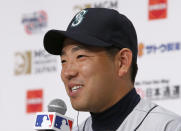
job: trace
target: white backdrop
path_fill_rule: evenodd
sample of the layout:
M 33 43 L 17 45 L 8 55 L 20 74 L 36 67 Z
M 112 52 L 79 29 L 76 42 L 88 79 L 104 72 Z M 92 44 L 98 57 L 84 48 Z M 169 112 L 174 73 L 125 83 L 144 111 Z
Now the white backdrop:
M 1 0 L 0 3 L 0 24 L 1 46 L 0 57 L 1 61 L 0 76 L 1 80 L 0 85 L 0 111 L 1 115 L 0 120 L 1 125 L 0 130 L 13 131 L 33 131 L 35 111 L 47 111 L 47 106 L 50 101 L 55 98 L 63 99 L 66 102 L 68 110 L 66 115 L 73 118 L 76 121 L 77 112 L 71 108 L 69 99 L 66 94 L 63 83 L 60 78 L 61 63 L 58 56 L 56 57 L 48 55 L 43 48 L 43 37 L 46 31 L 50 29 L 58 29 L 65 30 L 70 21 L 76 12 L 85 7 L 100 7 L 113 8 L 126 15 L 133 23 L 137 31 L 139 44 L 139 54 L 138 63 L 139 69 L 135 86 L 142 97 L 146 99 L 150 99 L 170 110 L 181 115 L 181 101 L 180 94 L 181 76 L 180 78 L 181 70 L 180 71 L 181 63 L 180 59 L 181 51 L 181 36 L 180 38 L 181 22 L 180 9 L 181 1 L 179 0 L 153 0 L 134 0 L 81 0 L 68 0 L 64 1 L 58 0 L 19 0 L 13 1 L 7 0 L 5 1 Z M 79 124 L 90 114 L 81 112 L 79 118 Z M 36 90 L 41 90 L 37 94 Z M 149 14 L 153 17 L 149 18 Z

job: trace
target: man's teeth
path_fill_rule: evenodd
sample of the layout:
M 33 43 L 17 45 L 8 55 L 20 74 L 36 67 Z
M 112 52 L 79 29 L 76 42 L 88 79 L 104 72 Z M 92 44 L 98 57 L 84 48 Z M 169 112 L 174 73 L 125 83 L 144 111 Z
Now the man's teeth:
M 71 89 L 72 91 L 73 92 L 78 91 L 76 90 L 82 87 L 83 86 L 75 86 Z

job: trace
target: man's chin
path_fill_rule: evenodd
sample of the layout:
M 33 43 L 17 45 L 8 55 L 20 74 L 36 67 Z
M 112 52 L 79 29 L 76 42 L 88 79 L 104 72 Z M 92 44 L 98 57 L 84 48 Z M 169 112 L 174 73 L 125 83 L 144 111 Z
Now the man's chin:
M 72 106 L 75 110 L 80 111 L 90 111 L 88 109 L 83 106 L 75 104 L 72 104 Z

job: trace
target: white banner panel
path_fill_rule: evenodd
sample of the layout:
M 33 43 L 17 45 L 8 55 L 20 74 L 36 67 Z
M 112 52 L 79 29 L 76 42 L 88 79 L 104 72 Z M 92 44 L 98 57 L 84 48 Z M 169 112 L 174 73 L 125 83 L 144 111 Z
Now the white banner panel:
M 180 58 L 181 54 L 181 39 L 180 35 L 181 25 L 180 27 L 181 19 L 180 14 L 181 10 L 180 6 L 181 2 L 180 0 L 128 0 L 124 1 L 118 0 L 69 0 L 65 1 L 57 0 L 19 0 L 13 1 L 8 0 L 4 1 L 0 1 L 0 7 L 1 25 L 0 23 L 1 47 L 0 55 L 1 63 L 0 74 L 1 78 L 0 89 L 0 102 L 1 106 L 0 111 L 1 115 L 0 122 L 1 123 L 0 130 L 13 131 L 33 131 L 35 119 L 35 112 L 47 111 L 47 106 L 50 101 L 55 98 L 63 99 L 66 102 L 68 111 L 67 111 L 66 115 L 74 119 L 74 126 L 76 126 L 77 118 L 77 112 L 72 108 L 60 77 L 61 65 L 59 56 L 51 56 L 43 49 L 43 37 L 46 31 L 50 29 L 56 29 L 65 30 L 75 13 L 84 8 L 89 7 L 98 7 L 113 8 L 126 15 L 134 23 L 138 36 L 139 46 L 138 71 L 135 86 L 142 97 L 146 99 L 150 99 L 168 109 L 181 115 L 180 94 L 181 78 L 180 76 L 181 72 L 180 68 L 181 64 Z M 79 116 L 79 124 L 89 116 L 89 113 L 81 112 Z

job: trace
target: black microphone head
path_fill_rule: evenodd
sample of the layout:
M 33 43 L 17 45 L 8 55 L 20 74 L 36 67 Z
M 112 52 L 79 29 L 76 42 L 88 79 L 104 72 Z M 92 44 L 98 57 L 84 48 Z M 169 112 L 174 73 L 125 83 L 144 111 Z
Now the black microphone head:
M 67 107 L 64 101 L 60 99 L 55 99 L 51 101 L 48 106 L 48 112 L 55 112 L 59 113 L 63 115 L 66 113 L 67 109 Z

